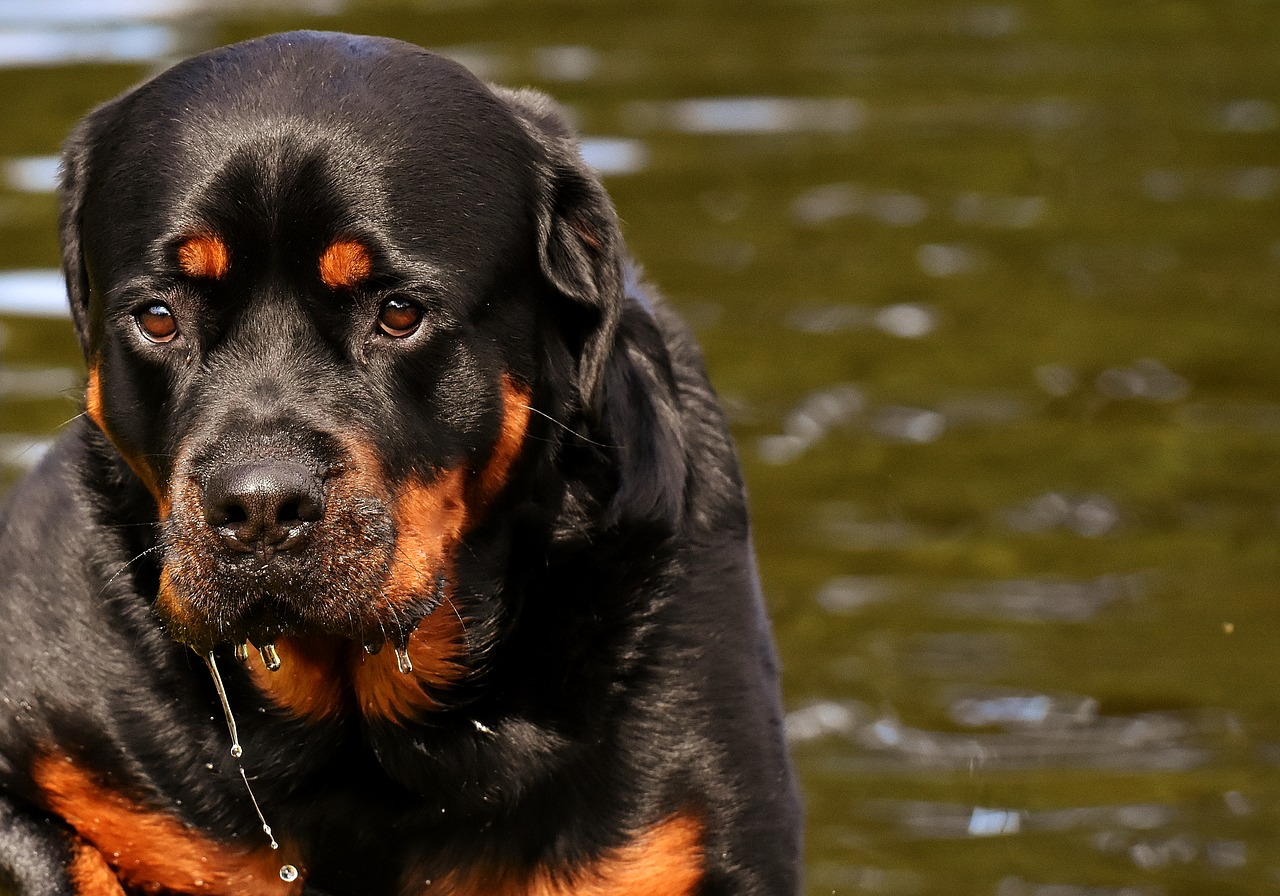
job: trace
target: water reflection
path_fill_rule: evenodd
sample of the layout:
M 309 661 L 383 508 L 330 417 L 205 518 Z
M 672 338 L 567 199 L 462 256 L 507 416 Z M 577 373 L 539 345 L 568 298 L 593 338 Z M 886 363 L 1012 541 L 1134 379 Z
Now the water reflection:
M 866 112 L 862 102 L 851 98 L 825 99 L 738 96 L 694 98 L 668 102 L 636 101 L 625 107 L 622 116 L 630 127 L 642 131 L 668 129 L 689 134 L 714 135 L 739 135 L 807 132 L 847 134 L 859 130 L 865 122 Z
M 1167 891 L 1160 887 L 1138 886 L 1120 886 L 1116 887 L 1098 886 L 1082 886 L 1058 883 L 1054 884 L 1029 882 L 1019 877 L 1006 877 L 1000 881 L 995 892 L 997 896 L 1163 896 Z
M 1236 723 L 1228 718 L 1193 713 L 1147 712 L 1126 716 L 1086 712 L 1073 716 L 1045 714 L 1038 722 L 1031 716 L 990 723 L 997 731 L 957 733 L 909 725 L 894 714 L 877 711 L 858 701 L 822 701 L 794 711 L 787 718 L 788 737 L 796 745 L 836 740 L 844 747 L 824 749 L 810 760 L 826 773 L 846 776 L 927 771 L 980 770 L 988 773 L 1051 769 L 1186 771 L 1204 766 L 1213 757 L 1206 740 L 1229 733 Z M 948 828 L 967 832 L 967 812 L 965 822 L 948 823 Z
M 1175 402 L 1184 398 L 1190 390 L 1189 383 L 1158 360 L 1147 358 L 1138 360 L 1128 366 L 1108 368 L 1097 377 L 1097 387 L 1100 394 L 1112 399 L 1139 399 L 1161 403 Z
M 1260 202 L 1275 196 L 1280 185 L 1280 168 L 1269 166 L 1252 166 L 1223 170 L 1197 170 L 1151 169 L 1142 176 L 1142 187 L 1147 197 L 1161 202 L 1170 203 L 1198 199 L 1222 199 L 1246 202 Z
M 537 48 L 534 53 L 535 71 L 545 80 L 560 82 L 574 82 L 587 81 L 599 72 L 601 62 L 599 54 L 592 47 L 580 45 L 558 45 Z
M 649 152 L 647 146 L 641 141 L 626 138 L 608 137 L 586 137 L 581 140 L 579 146 L 581 156 L 586 163 L 604 177 L 639 173 L 649 164 Z
M 1026 504 L 1005 512 L 1004 519 L 1014 530 L 1031 533 L 1042 533 L 1057 529 L 1064 529 L 1085 537 L 1098 537 L 1110 533 L 1120 521 L 1120 512 L 1114 501 L 1105 495 L 1097 494 L 1072 495 L 1059 492 L 1048 492 L 1036 497 Z
M 965 687 L 954 689 L 948 704 L 949 717 L 958 724 L 968 727 L 1006 726 L 1037 726 L 1060 727 L 1084 724 L 1095 719 L 1098 714 L 1098 701 L 1091 697 L 1066 694 L 1051 695 L 1005 688 L 988 687 L 982 688 Z
M 918 339 L 929 335 L 937 327 L 937 314 L 931 307 L 913 303 L 897 303 L 888 306 L 872 307 L 853 305 L 833 305 L 799 308 L 787 315 L 787 324 L 800 331 L 810 333 L 835 334 L 873 328 L 890 335 L 906 339 Z
M 965 590 L 951 591 L 940 596 L 939 601 L 943 608 L 960 614 L 982 616 L 987 618 L 1026 621 L 1087 622 L 1115 605 L 1141 600 L 1149 589 L 1148 577 L 1138 572 L 1125 575 L 1108 575 L 1092 580 L 1074 581 L 1018 580 L 981 584 Z
M 64 317 L 69 315 L 64 281 L 60 270 L 47 269 L 43 270 L 20 270 L 0 271 L 0 314 L 23 315 L 53 317 Z
M 181 45 L 178 34 L 173 29 L 157 24 L 104 25 L 72 31 L 59 28 L 32 28 L 0 30 L 0 67 L 53 65 L 95 62 L 147 62 L 177 53 Z
M 803 226 L 814 227 L 844 218 L 867 217 L 892 227 L 911 227 L 924 221 L 930 211 L 928 202 L 922 197 L 908 192 L 887 190 L 874 190 L 855 183 L 833 183 L 812 188 L 795 197 L 790 208 L 792 217 Z
M 809 395 L 795 408 L 786 415 L 783 434 L 762 437 L 757 446 L 761 457 L 770 464 L 782 464 L 791 462 L 826 436 L 832 428 L 849 424 L 863 412 L 865 399 L 861 390 L 854 384 L 840 384 Z
M 79 372 L 66 368 L 59 367 L 47 368 L 24 368 L 12 366 L 0 369 L 0 399 L 35 400 L 45 399 L 65 395 L 74 395 L 82 384 Z
M 1253 134 L 1266 133 L 1276 130 L 1280 123 L 1280 114 L 1272 102 L 1257 98 L 1249 98 L 1231 101 L 1215 110 L 1210 117 L 1210 126 L 1223 132 Z
M 346 4 L 341 0 L 118 0 L 60 0 L 43 3 L 26 3 L 19 0 L 7 0 L 0 4 L 0 21 L 7 25 L 58 27 L 70 30 L 90 25 L 124 22 L 131 20 L 160 20 L 181 19 L 195 13 L 242 12 L 257 9 L 291 9 L 319 14 L 337 13 Z
M 958 196 L 951 210 L 954 220 L 962 224 L 985 227 L 1020 230 L 1032 228 L 1040 224 L 1046 212 L 1047 200 L 1041 196 L 988 195 L 976 192 L 968 192 Z
M 48 155 L 5 160 L 0 170 L 5 186 L 12 190 L 30 193 L 48 193 L 56 190 L 59 161 L 57 155 Z
M 945 244 L 941 243 L 921 245 L 916 254 L 916 261 L 923 272 L 932 277 L 943 278 L 975 273 L 985 265 L 985 258 L 982 249 L 976 245 L 964 243 Z

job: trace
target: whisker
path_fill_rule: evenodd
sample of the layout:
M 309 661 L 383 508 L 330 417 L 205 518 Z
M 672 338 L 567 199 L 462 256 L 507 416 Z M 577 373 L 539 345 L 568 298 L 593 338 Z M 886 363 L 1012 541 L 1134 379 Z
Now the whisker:
M 161 550 L 162 545 L 156 545 L 143 551 L 124 564 L 109 578 L 100 591 L 98 595 L 99 598 L 103 595 L 112 582 L 129 568 L 135 562 L 145 556 L 156 551 Z
M 603 448 L 612 449 L 616 450 L 619 446 L 597 442 L 582 434 L 550 415 L 538 409 L 526 404 L 521 404 L 520 406 L 542 417 L 555 424 L 584 442 Z
M 467 629 L 465 620 L 446 590 L 439 588 L 438 592 L 457 618 L 462 628 L 464 638 L 468 637 Z M 397 545 L 395 552 L 402 562 L 420 576 L 425 576 L 424 571 L 418 568 L 404 553 Z M 398 609 L 391 601 L 387 605 L 391 613 L 394 622 Z

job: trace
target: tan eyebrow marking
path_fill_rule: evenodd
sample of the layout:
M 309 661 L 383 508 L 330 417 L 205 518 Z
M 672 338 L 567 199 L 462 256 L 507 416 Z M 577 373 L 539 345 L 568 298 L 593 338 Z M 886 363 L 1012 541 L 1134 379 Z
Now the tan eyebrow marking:
M 221 238 L 212 234 L 198 234 L 184 240 L 178 250 L 178 263 L 183 272 L 190 277 L 204 279 L 221 279 L 229 270 L 230 254 L 227 246 Z
M 337 239 L 322 254 L 319 261 L 319 271 L 321 279 L 330 289 L 348 288 L 356 285 L 369 277 L 372 271 L 372 262 L 367 248 L 359 242 L 349 239 Z

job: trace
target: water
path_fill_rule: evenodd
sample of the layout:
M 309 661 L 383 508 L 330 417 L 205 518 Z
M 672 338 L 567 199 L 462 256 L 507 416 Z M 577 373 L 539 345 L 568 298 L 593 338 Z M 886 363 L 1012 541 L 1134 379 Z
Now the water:
M 225 718 L 231 740 L 230 754 L 236 761 L 237 768 L 255 812 L 261 824 L 261 829 L 268 839 L 271 849 L 275 850 L 280 847 L 274 836 L 271 826 L 267 823 L 250 783 L 242 762 L 244 751 L 239 739 L 237 727 L 221 675 L 217 667 L 215 654 L 211 651 L 202 656 L 212 678 Z M 297 870 L 290 865 L 285 865 L 280 870 L 280 875 L 286 882 L 297 878 Z M 293 877 L 286 877 L 286 869 L 292 869 Z
M 281 667 L 282 663 L 274 644 L 269 642 L 260 647 L 260 657 L 265 667 L 272 672 L 278 671 Z
M 307 26 L 386 33 L 446 50 L 491 80 L 544 87 L 565 101 L 585 135 L 584 155 L 604 173 L 634 251 L 694 327 L 733 421 L 752 495 L 762 571 L 783 654 L 791 737 L 809 808 L 807 896 L 836 893 L 1088 896 L 1280 892 L 1280 701 L 1274 681 L 1280 571 L 1280 366 L 1275 362 L 1280 278 L 1280 9 L 1273 0 L 1030 3 L 897 0 L 555 6 L 520 1 L 389 5 L 331 0 L 224 6 L 198 0 L 88 3 L 0 4 L 0 304 L 23 312 L 0 316 L 0 489 L 36 460 L 50 434 L 75 413 L 81 361 L 61 309 L 49 160 L 77 116 L 175 56 L 277 28 Z

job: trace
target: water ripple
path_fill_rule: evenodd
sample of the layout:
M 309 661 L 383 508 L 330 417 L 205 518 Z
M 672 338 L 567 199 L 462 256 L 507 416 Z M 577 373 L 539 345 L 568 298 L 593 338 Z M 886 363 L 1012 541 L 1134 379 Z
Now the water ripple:
M 980 585 L 970 590 L 949 592 L 938 598 L 943 607 L 959 613 L 989 618 L 1022 621 L 1083 622 L 1091 620 L 1118 603 L 1131 602 L 1145 595 L 1148 589 L 1148 576 L 1140 573 L 1122 575 L 1110 575 L 1091 580 L 1077 581 L 1052 581 L 1029 579 L 1006 581 Z
M 1065 768 L 1122 771 L 1185 771 L 1203 766 L 1212 757 L 1205 736 L 1226 725 L 1183 713 L 1148 712 L 1127 716 L 1093 715 L 1066 726 L 1013 726 L 993 733 L 959 733 L 930 730 L 908 725 L 893 715 L 873 712 L 864 704 L 853 701 L 821 701 L 791 712 L 787 718 L 787 736 L 794 745 L 834 738 L 846 741 L 846 750 L 826 749 L 812 759 L 813 764 L 829 773 L 842 775 L 930 770 L 976 770 L 1006 772 Z

